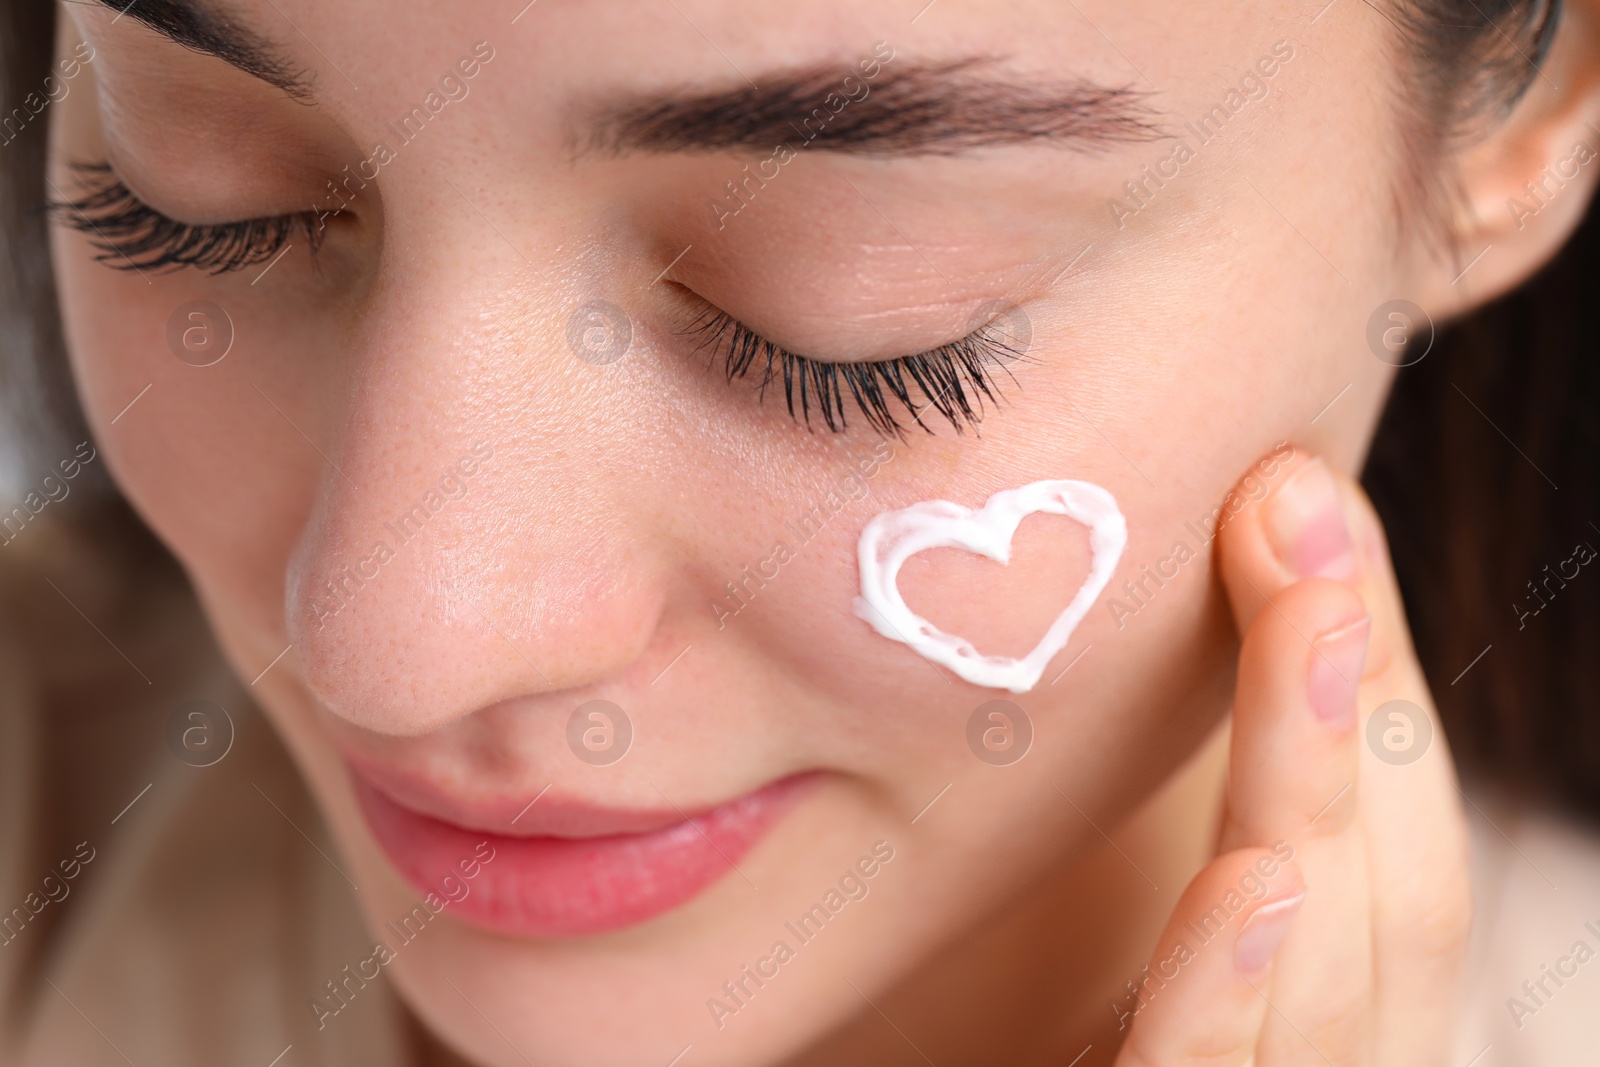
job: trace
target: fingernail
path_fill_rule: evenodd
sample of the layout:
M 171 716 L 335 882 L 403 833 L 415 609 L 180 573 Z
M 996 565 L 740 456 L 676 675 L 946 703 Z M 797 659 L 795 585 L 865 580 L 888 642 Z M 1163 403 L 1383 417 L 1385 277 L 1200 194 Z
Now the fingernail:
M 1349 578 L 1354 572 L 1354 558 L 1351 537 L 1344 520 L 1336 484 L 1332 473 L 1319 457 L 1307 463 L 1277 490 L 1270 502 L 1266 520 L 1267 535 L 1278 557 L 1290 571 L 1301 577 Z
M 1364 616 L 1360 620 L 1320 636 L 1314 641 L 1308 670 L 1307 689 L 1309 703 L 1316 716 L 1331 725 L 1346 726 L 1355 720 L 1356 690 L 1362 674 L 1370 630 L 1370 616 Z
M 1253 975 L 1263 970 L 1271 962 L 1304 898 L 1302 894 L 1263 906 L 1251 915 L 1242 928 L 1235 943 L 1235 967 L 1241 974 Z

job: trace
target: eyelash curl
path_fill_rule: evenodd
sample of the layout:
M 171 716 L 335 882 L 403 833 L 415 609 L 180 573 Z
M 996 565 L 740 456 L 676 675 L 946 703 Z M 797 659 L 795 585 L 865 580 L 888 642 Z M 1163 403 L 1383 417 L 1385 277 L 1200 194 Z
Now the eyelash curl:
M 325 234 L 309 213 L 276 216 L 213 224 L 186 224 L 173 219 L 144 203 L 117 177 L 108 163 L 75 163 L 70 166 L 80 179 L 82 191 L 74 200 L 48 202 L 47 209 L 58 222 L 89 236 L 98 251 L 95 260 L 117 270 L 163 271 L 194 267 L 215 275 L 235 271 L 270 259 L 284 249 L 295 235 L 303 235 L 314 256 Z
M 921 415 L 932 408 L 959 434 L 983 421 L 986 401 L 1000 403 L 994 371 L 1000 368 L 1015 382 L 1008 364 L 1027 358 L 1024 350 L 1014 347 L 994 322 L 959 340 L 919 353 L 883 361 L 832 363 L 789 352 L 718 309 L 708 308 L 687 328 L 699 351 L 722 352 L 727 382 L 760 374 L 755 388 L 764 400 L 768 388 L 781 380 L 788 414 L 810 429 L 814 413 L 833 434 L 846 431 L 848 409 L 853 404 L 875 432 L 903 440 L 907 427 L 896 415 L 896 404 L 905 409 L 916 426 L 933 434 Z M 264 262 L 281 252 L 296 234 L 304 236 L 314 257 L 324 233 L 310 212 L 212 224 L 187 224 L 173 219 L 140 200 L 106 163 L 74 163 L 84 189 L 76 199 L 49 202 L 46 209 L 62 224 L 92 237 L 97 261 L 117 270 L 160 271 L 194 267 L 216 275 Z
M 713 308 L 705 310 L 684 332 L 696 339 L 696 350 L 710 353 L 714 361 L 720 352 L 727 382 L 757 374 L 756 388 L 763 401 L 768 388 L 781 381 L 789 415 L 810 429 L 814 413 L 833 434 L 847 429 L 847 411 L 853 404 L 875 432 L 903 440 L 907 427 L 896 415 L 897 406 L 905 408 L 914 424 L 931 435 L 934 431 L 921 417 L 924 412 L 935 409 L 959 435 L 983 421 L 985 402 L 1000 404 L 995 370 L 1001 370 L 1016 383 L 1008 364 L 1026 359 L 1025 350 L 1014 347 L 996 320 L 961 339 L 917 354 L 880 361 L 834 363 L 792 353 L 759 335 L 726 312 Z

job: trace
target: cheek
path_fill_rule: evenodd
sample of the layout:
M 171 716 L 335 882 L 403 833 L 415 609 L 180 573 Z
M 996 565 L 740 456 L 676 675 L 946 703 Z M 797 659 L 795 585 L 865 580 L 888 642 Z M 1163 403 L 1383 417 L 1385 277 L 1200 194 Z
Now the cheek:
M 296 516 L 304 514 L 324 460 L 276 408 L 297 410 L 297 421 L 309 430 L 316 415 L 299 402 L 317 394 L 277 359 L 278 352 L 318 353 L 326 345 L 272 302 L 248 292 L 248 278 L 207 278 L 194 273 L 152 274 L 113 271 L 93 261 L 81 236 L 55 231 L 53 242 L 67 346 L 85 415 L 120 487 L 136 509 L 199 580 L 237 585 L 230 596 L 281 609 L 281 574 Z M 322 352 L 336 366 L 336 353 Z
M 919 750 L 936 759 L 964 754 L 965 720 L 980 700 L 1014 695 L 972 686 L 905 643 L 877 630 L 852 609 L 861 591 L 858 546 L 864 527 L 878 514 L 937 498 L 976 508 L 995 491 L 1016 486 L 995 481 L 992 469 L 1014 470 L 1019 483 L 1047 476 L 1096 479 L 1122 493 L 1135 534 L 1113 581 L 1088 603 L 1080 625 L 1029 698 L 1047 715 L 1061 708 L 1074 685 L 1048 685 L 1077 654 L 1094 642 L 1158 653 L 1121 632 L 1109 603 L 1134 554 L 1145 555 L 1157 541 L 1148 530 L 1181 526 L 1185 509 L 1137 487 L 1102 457 L 1077 452 L 1069 438 L 1017 431 L 1011 448 L 997 422 L 982 460 L 974 463 L 965 443 L 927 438 L 906 446 L 869 481 L 870 494 L 820 525 L 812 518 L 788 521 L 782 532 L 795 557 L 782 567 L 737 569 L 731 582 L 715 583 L 724 630 L 759 645 L 762 652 L 823 697 L 816 712 L 867 745 L 882 749 Z M 1065 516 L 1036 514 L 1023 519 L 1014 534 L 1009 566 L 955 547 L 933 548 L 908 557 L 896 584 L 908 607 L 940 629 L 967 639 L 983 654 L 1021 657 L 1039 643 L 1089 577 L 1091 555 L 1087 527 Z M 1197 550 L 1170 583 L 1171 615 L 1194 622 L 1194 603 L 1208 587 L 1204 546 L 1193 537 Z M 811 500 L 795 500 L 796 515 L 807 515 Z M 1092 664 L 1075 678 L 1094 677 Z
M 947 633 L 964 637 L 982 654 L 1018 658 L 1029 653 L 1089 579 L 1092 558 L 1087 527 L 1065 516 L 1036 514 L 1024 518 L 1011 539 L 1011 561 L 1004 565 L 962 548 L 946 547 L 921 552 L 906 561 L 897 584 L 910 609 Z

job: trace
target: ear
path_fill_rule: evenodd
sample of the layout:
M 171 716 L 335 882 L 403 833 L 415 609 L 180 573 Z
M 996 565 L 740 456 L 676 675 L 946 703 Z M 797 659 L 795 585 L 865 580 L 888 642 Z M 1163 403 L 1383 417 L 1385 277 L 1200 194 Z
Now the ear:
M 1450 224 L 1458 255 L 1444 258 L 1428 273 L 1428 305 L 1451 317 L 1517 287 L 1553 257 L 1583 219 L 1600 178 L 1600 0 L 1568 0 L 1550 50 L 1516 108 L 1486 136 L 1458 152 L 1453 163 L 1461 194 Z

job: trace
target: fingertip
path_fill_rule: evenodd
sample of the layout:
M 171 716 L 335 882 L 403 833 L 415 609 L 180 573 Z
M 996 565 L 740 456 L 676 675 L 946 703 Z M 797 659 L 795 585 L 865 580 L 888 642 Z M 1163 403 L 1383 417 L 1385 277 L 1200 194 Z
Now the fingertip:
M 1261 905 L 1244 922 L 1235 941 L 1234 952 L 1234 964 L 1237 971 L 1247 978 L 1258 978 L 1267 972 L 1305 897 L 1303 890 L 1298 894 Z
M 1261 495 L 1248 497 L 1250 503 L 1222 525 L 1218 537 L 1219 566 L 1239 630 L 1247 630 L 1264 603 L 1288 586 L 1310 577 L 1352 582 L 1356 569 L 1356 546 L 1345 512 L 1340 476 L 1320 456 L 1298 450 L 1277 468 Z
M 1354 584 L 1374 616 L 1373 632 L 1363 677 L 1370 678 L 1382 676 L 1397 664 L 1413 669 L 1415 656 L 1411 641 L 1405 606 L 1389 549 L 1387 532 L 1374 506 L 1355 478 L 1340 477 L 1340 486 L 1358 552 L 1357 575 Z
M 1221 917 L 1220 905 L 1226 909 L 1230 923 L 1238 931 L 1256 911 L 1267 905 L 1305 894 L 1305 885 L 1293 845 L 1280 838 L 1272 846 L 1250 845 L 1233 849 L 1217 857 L 1190 883 L 1175 910 L 1174 916 L 1196 924 L 1209 915 Z
M 1268 610 L 1259 615 L 1244 636 L 1244 655 L 1247 661 L 1252 647 L 1258 647 L 1269 663 L 1278 661 L 1289 652 L 1352 631 L 1370 619 L 1370 611 L 1360 592 L 1344 582 L 1322 578 L 1313 578 L 1296 582 L 1280 590 L 1267 601 Z M 1246 681 L 1246 666 L 1241 664 L 1241 685 Z
M 1268 544 L 1281 567 L 1296 578 L 1319 577 L 1345 581 L 1354 574 L 1355 553 L 1353 540 L 1345 518 L 1339 485 L 1332 471 L 1320 456 L 1311 456 L 1289 474 L 1264 502 L 1263 526 Z

